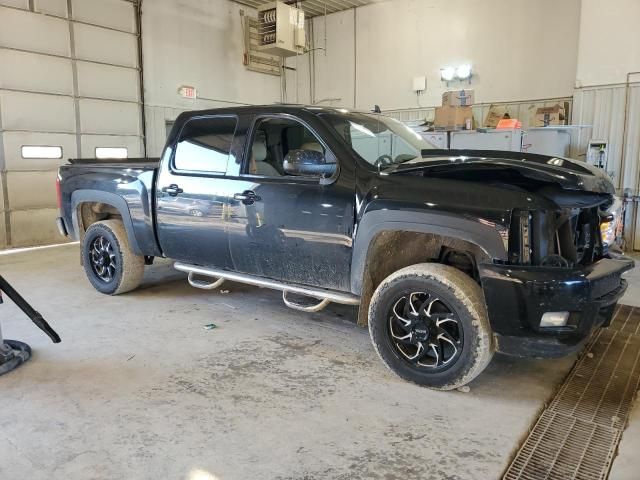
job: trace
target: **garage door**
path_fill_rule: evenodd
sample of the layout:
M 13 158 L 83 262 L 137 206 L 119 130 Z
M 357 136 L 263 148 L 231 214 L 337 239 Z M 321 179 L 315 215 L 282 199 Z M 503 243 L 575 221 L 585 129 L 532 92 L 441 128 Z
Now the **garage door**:
M 63 240 L 56 230 L 54 220 L 57 215 L 55 187 L 56 168 L 70 157 L 87 157 L 121 155 L 125 153 L 130 157 L 143 156 L 139 55 L 137 31 L 137 7 L 135 3 L 123 0 L 0 0 L 0 141 L 1 195 L 0 246 L 14 247 L 55 243 Z

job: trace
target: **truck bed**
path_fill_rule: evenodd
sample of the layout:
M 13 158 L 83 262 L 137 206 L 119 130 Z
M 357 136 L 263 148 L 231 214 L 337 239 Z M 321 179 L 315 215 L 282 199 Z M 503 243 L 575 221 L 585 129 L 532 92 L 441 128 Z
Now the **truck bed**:
M 154 168 L 158 166 L 160 159 L 157 157 L 139 157 L 138 158 L 116 159 L 77 158 L 72 158 L 68 159 L 69 164 L 74 165 L 95 165 L 115 167 L 121 166 L 125 166 L 128 168 L 135 166 L 147 167 L 152 166 Z

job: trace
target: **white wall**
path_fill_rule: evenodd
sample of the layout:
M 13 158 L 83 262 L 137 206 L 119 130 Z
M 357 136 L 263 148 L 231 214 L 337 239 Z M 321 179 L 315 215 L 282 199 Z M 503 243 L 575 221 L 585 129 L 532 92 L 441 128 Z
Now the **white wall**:
M 312 102 L 328 105 L 354 106 L 354 96 L 355 66 L 355 44 L 354 25 L 355 9 L 345 11 L 325 17 L 316 17 L 313 21 L 313 46 L 319 49 L 312 52 L 312 61 L 315 65 L 315 76 L 312 80 L 316 83 Z M 308 70 L 299 74 L 302 79 Z M 363 10 L 358 8 L 358 12 Z
M 166 122 L 174 119 L 177 114 L 184 110 L 228 106 L 233 102 L 253 104 L 280 101 L 280 77 L 248 71 L 243 64 L 242 26 L 239 11 L 243 7 L 227 0 L 147 0 L 142 3 L 143 64 L 145 93 L 145 108 L 147 123 L 147 149 L 149 155 L 158 155 L 164 143 Z M 177 92 L 180 85 L 191 85 L 197 88 L 199 100 L 194 101 L 181 98 Z M 245 12 L 255 15 L 255 11 L 244 7 Z
M 640 29 L 638 25 L 640 18 L 640 0 L 612 0 L 605 2 L 601 0 L 582 0 L 576 86 L 591 86 L 625 82 L 627 72 L 640 72 Z
M 478 103 L 566 97 L 572 94 L 576 69 L 580 14 L 580 0 L 494 0 L 488 3 L 469 0 L 393 0 L 331 15 L 327 19 L 328 42 L 326 52 L 316 50 L 315 99 L 341 98 L 329 104 L 354 105 L 353 79 L 356 78 L 356 108 L 369 108 L 378 103 L 383 109 L 417 108 L 416 94 L 411 91 L 413 76 L 427 76 L 427 93 L 420 98 L 422 106 L 440 105 L 441 93 L 448 88 L 440 79 L 440 68 L 449 64 L 472 63 L 475 75 L 470 87 L 475 89 Z M 314 21 L 315 47 L 324 47 L 324 19 L 318 16 Z M 450 88 L 470 86 L 466 83 L 450 83 Z
M 417 107 L 416 95 L 410 90 L 413 76 L 427 75 L 427 93 L 419 98 L 422 106 L 437 105 L 446 86 L 440 79 L 440 67 L 469 61 L 475 68 L 471 87 L 476 90 L 476 101 L 481 103 L 566 97 L 571 95 L 575 78 L 581 0 L 536 0 L 493 0 L 490 5 L 472 0 L 393 0 L 314 19 L 312 31 L 315 52 L 287 59 L 287 65 L 298 69 L 287 73 L 287 102 L 352 106 L 367 109 L 378 103 L 386 110 Z M 246 103 L 272 103 L 280 100 L 280 78 L 249 71 L 242 65 L 242 32 L 239 11 L 242 7 L 228 0 L 145 0 L 143 4 L 142 30 L 148 155 L 158 155 L 164 142 L 167 123 L 183 110 Z M 180 85 L 194 85 L 200 98 L 196 102 L 181 98 L 176 91 Z M 451 83 L 450 88 L 470 85 Z M 250 15 L 256 12 L 245 8 Z

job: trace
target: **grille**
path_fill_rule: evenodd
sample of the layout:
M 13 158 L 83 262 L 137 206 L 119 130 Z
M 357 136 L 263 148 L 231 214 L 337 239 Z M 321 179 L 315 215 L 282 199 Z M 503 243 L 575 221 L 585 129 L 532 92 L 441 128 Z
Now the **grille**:
M 585 208 L 565 208 L 555 211 L 516 210 L 513 214 L 510 227 L 509 250 L 509 261 L 515 264 L 565 268 L 577 265 L 589 265 L 603 256 L 603 247 L 600 239 L 598 207 L 592 206 Z M 599 283 L 606 289 L 606 281 Z M 615 278 L 612 278 L 609 284 L 615 283 Z M 605 290 L 601 295 L 609 293 Z
M 610 326 L 596 331 L 578 361 L 552 401 L 539 418 L 505 474 L 504 479 L 547 480 L 573 479 L 598 480 L 606 478 L 629 413 L 634 397 L 640 386 L 640 309 L 621 304 L 616 310 Z

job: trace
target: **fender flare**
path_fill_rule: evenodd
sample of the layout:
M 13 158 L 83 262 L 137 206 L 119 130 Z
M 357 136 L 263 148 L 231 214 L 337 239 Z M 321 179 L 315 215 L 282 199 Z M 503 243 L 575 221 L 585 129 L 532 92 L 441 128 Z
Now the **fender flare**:
M 377 235 L 384 231 L 404 231 L 420 233 L 427 233 L 462 240 L 478 246 L 489 258 L 507 260 L 507 255 L 502 238 L 496 229 L 490 226 L 471 220 L 450 215 L 427 212 L 405 211 L 394 211 L 392 215 L 387 211 L 379 210 L 365 214 L 357 227 L 352 257 L 350 282 L 352 294 L 360 294 L 362 288 L 369 247 Z
M 131 249 L 137 255 L 143 255 L 136 238 L 131 215 L 126 201 L 121 197 L 113 193 L 96 190 L 83 189 L 74 191 L 71 197 L 71 213 L 74 230 L 77 234 L 78 239 L 80 239 L 80 227 L 78 206 L 83 203 L 96 202 L 107 204 L 118 210 L 121 216 Z

